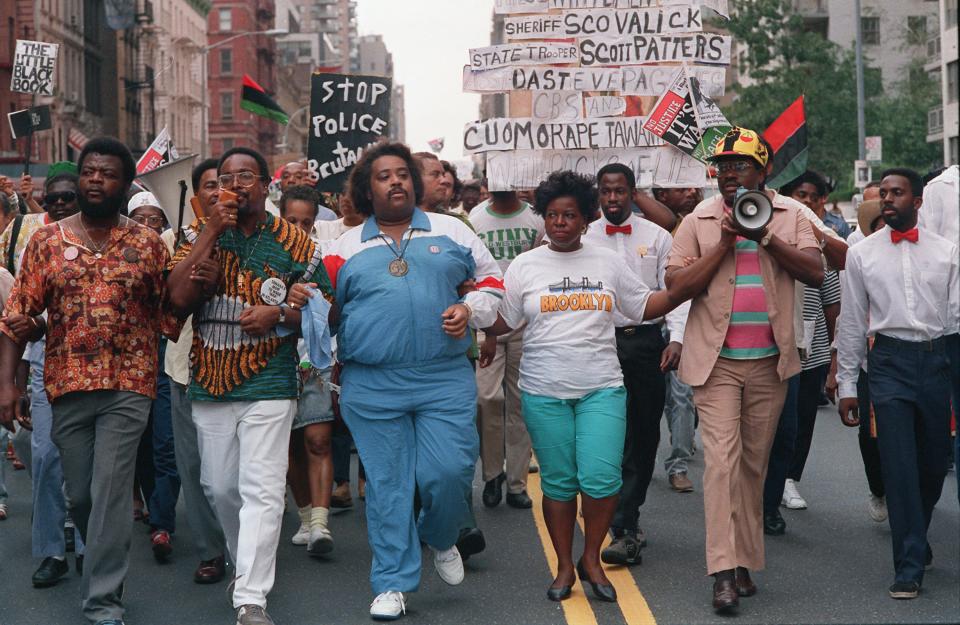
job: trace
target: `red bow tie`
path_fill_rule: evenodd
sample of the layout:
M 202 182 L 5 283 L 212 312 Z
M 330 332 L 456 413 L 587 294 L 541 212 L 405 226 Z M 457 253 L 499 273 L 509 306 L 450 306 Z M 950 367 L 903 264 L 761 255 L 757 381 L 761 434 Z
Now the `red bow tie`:
M 894 244 L 897 244 L 904 240 L 914 243 L 918 243 L 919 234 L 917 228 L 913 228 L 905 232 L 901 232 L 896 230 L 891 230 L 891 239 Z
M 620 233 L 628 235 L 632 234 L 632 225 L 617 226 L 609 224 L 606 227 L 606 235 L 612 235 L 618 233 Z

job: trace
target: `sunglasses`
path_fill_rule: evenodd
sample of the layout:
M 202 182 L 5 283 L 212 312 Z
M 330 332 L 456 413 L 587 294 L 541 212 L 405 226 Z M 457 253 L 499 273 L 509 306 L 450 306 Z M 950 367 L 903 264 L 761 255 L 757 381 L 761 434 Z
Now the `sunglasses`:
M 77 196 L 76 192 L 70 191 L 60 192 L 48 193 L 44 198 L 44 203 L 48 205 L 56 204 L 59 201 L 68 204 L 76 200 Z

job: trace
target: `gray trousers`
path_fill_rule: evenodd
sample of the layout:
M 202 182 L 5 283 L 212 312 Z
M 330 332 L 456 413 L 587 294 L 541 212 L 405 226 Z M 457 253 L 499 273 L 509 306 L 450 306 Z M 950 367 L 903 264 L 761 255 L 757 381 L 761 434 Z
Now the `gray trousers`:
M 196 426 L 193 420 L 191 402 L 187 396 L 187 387 L 170 380 L 170 394 L 176 463 L 186 510 L 187 520 L 191 530 L 197 554 L 201 560 L 206 561 L 226 554 L 225 538 L 221 527 L 200 482 L 201 464 Z
M 100 390 L 71 393 L 59 398 L 52 404 L 53 414 L 52 438 L 60 451 L 69 508 L 86 546 L 84 573 L 81 583 L 82 610 L 87 619 L 95 623 L 102 620 L 122 619 L 124 611 L 119 592 L 127 574 L 132 530 L 131 497 L 138 443 L 147 424 L 151 405 L 151 398 L 133 392 Z

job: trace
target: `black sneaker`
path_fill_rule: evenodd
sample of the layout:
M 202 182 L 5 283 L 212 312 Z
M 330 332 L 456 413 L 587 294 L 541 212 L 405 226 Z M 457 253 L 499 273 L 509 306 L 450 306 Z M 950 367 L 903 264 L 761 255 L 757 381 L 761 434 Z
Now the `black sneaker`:
M 482 532 L 479 528 L 461 529 L 456 545 L 462 560 L 465 561 L 471 556 L 484 551 L 486 546 L 485 542 L 485 538 Z
M 771 514 L 763 514 L 763 530 L 765 535 L 777 536 L 785 534 L 786 524 L 784 519 L 778 510 Z
M 32 585 L 36 588 L 44 588 L 53 586 L 69 571 L 69 567 L 65 559 L 59 559 L 52 557 L 46 557 L 32 576 Z
M 918 595 L 920 587 L 919 583 L 915 582 L 895 582 L 889 589 L 889 594 L 891 598 L 901 600 L 907 600 L 916 598 Z
M 71 553 L 75 551 L 75 547 L 76 543 L 75 538 L 75 527 L 69 526 L 64 528 L 65 550 L 67 553 Z

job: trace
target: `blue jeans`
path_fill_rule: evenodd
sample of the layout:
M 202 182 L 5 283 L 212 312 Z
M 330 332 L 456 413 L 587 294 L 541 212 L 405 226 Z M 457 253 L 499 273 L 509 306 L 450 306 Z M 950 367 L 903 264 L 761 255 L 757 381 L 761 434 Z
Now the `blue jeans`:
M 170 396 L 170 380 L 163 370 L 163 366 L 166 343 L 165 339 L 160 342 L 159 352 L 160 366 L 157 389 L 157 396 L 152 405 L 152 432 L 154 473 L 155 479 L 153 492 L 148 503 L 150 514 L 150 524 L 153 528 L 171 532 L 175 531 L 175 510 L 180 490 L 180 480 L 177 470 L 174 443 L 174 437 Z
M 688 472 L 688 462 L 693 455 L 696 415 L 693 403 L 693 392 L 691 387 L 680 380 L 676 371 L 669 371 L 667 375 L 667 388 L 664 412 L 670 433 L 671 453 L 664 463 L 664 468 L 668 475 Z

